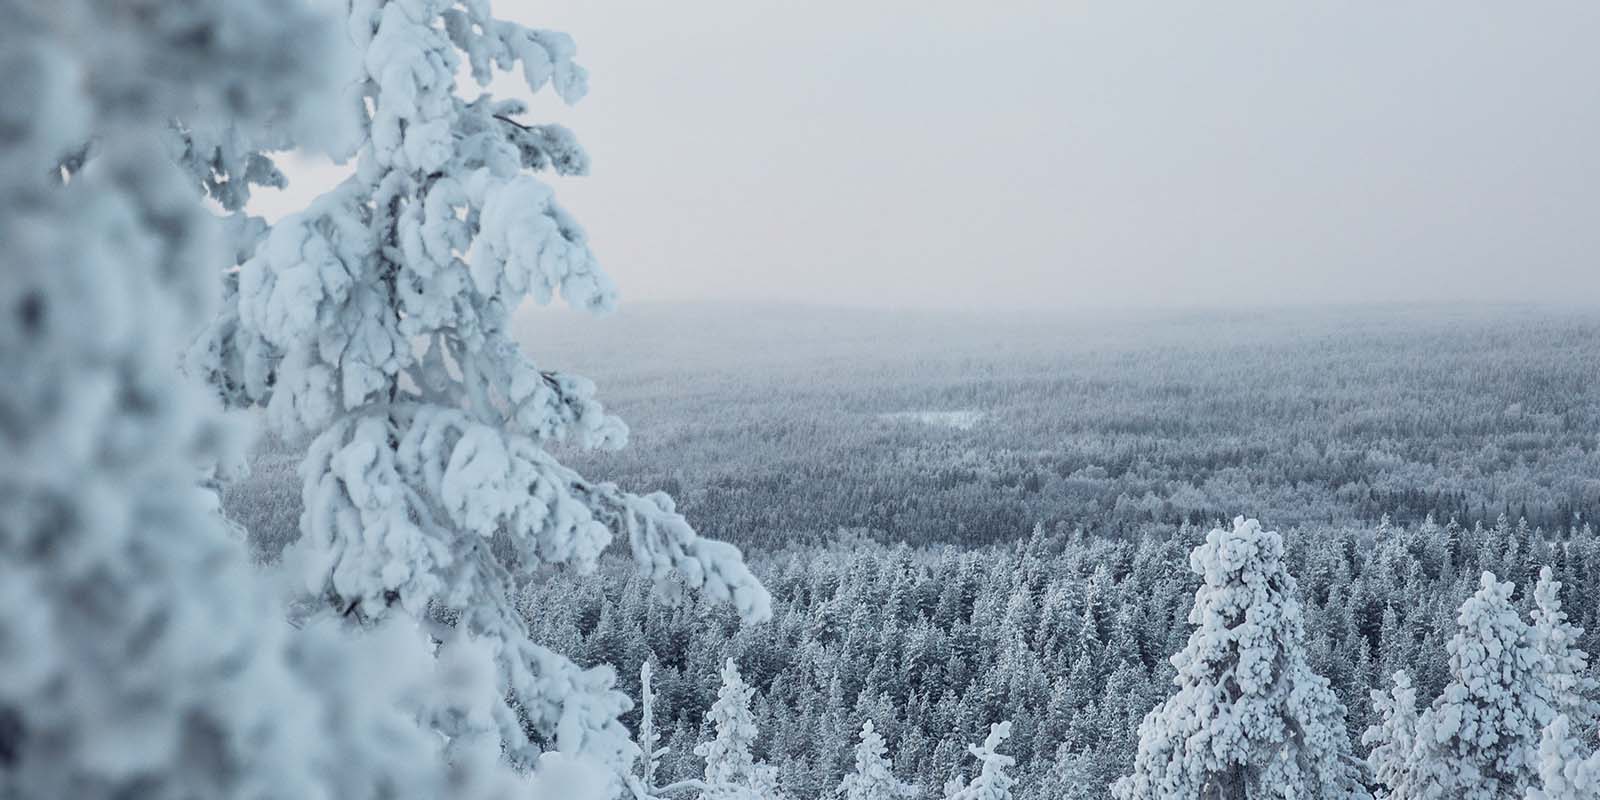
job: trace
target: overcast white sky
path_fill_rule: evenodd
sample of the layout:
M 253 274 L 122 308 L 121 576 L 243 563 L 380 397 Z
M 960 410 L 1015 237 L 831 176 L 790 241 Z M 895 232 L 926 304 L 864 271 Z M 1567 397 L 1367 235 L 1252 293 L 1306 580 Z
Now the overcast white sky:
M 574 109 L 545 98 L 533 118 L 573 127 L 594 157 L 591 177 L 557 181 L 560 198 L 589 229 L 597 251 L 629 301 L 757 299 L 859 306 L 972 307 L 1142 306 L 1455 300 L 1600 302 L 1600 2 L 1232 2 L 1224 3 L 887 0 L 698 0 L 676 3 L 496 0 L 503 16 L 572 33 L 591 76 L 591 95 Z M 308 171 L 290 196 L 263 200 L 268 213 L 303 201 L 327 176 Z

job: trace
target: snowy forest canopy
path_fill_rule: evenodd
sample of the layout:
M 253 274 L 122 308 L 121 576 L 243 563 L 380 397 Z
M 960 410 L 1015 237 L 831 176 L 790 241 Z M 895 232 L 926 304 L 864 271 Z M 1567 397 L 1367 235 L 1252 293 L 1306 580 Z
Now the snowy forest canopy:
M 1596 502 L 1595 325 L 1578 312 L 1521 309 L 1345 310 L 1060 318 L 692 308 L 615 318 L 605 334 L 547 307 L 611 312 L 618 291 L 548 179 L 586 174 L 590 158 L 569 129 L 530 116 L 526 93 L 577 103 L 589 87 L 571 37 L 495 17 L 488 0 L 228 0 L 216 3 L 0 0 L 0 239 L 7 278 L 0 292 L 0 797 L 659 800 L 1177 798 L 1600 798 L 1600 684 L 1590 671 L 1600 574 L 1590 514 Z M 253 189 L 284 184 L 273 158 L 296 148 L 331 156 L 350 172 L 299 211 L 270 223 L 249 213 Z M 618 390 L 612 407 L 582 369 Z M 265 434 L 246 460 L 244 428 Z
M 869 528 L 895 541 L 976 544 L 1009 541 L 1041 521 L 1111 533 L 1139 522 L 1226 519 L 1242 513 L 1270 524 L 1420 522 L 1426 517 L 1492 524 L 1500 514 L 1552 529 L 1600 512 L 1600 321 L 1587 309 L 1409 306 L 1129 312 L 983 313 L 666 306 L 622 309 L 614 318 L 590 320 L 527 313 L 520 321 L 524 340 L 542 342 L 602 383 L 612 406 L 636 424 L 633 445 L 620 453 L 574 457 L 574 465 L 600 465 L 626 484 L 669 487 L 709 534 L 743 542 L 767 542 L 842 527 Z M 970 428 L 948 424 L 956 411 L 977 416 Z
M 602 470 L 628 486 L 668 488 L 705 533 L 743 543 L 773 545 L 844 528 L 865 528 L 892 542 L 983 544 L 1010 541 L 1040 522 L 1114 533 L 1144 521 L 1223 520 L 1244 512 L 1272 525 L 1419 523 L 1427 516 L 1490 525 L 1501 515 L 1552 530 L 1600 512 L 1600 404 L 1591 378 L 1600 368 L 1600 324 L 1590 312 L 1512 307 L 1401 307 L 1060 315 L 675 306 L 644 306 L 595 320 L 531 313 L 519 319 L 519 335 L 592 375 L 635 432 L 623 452 L 571 456 L 574 466 Z M 265 505 L 294 502 L 273 472 L 292 463 L 269 443 L 240 493 L 239 514 L 250 519 Z M 975 413 L 969 429 L 906 414 Z
M 638 430 L 630 449 L 575 460 L 642 485 L 671 485 L 700 528 L 743 544 L 774 599 L 774 622 L 745 628 L 726 609 L 660 605 L 622 563 L 606 562 L 599 584 L 558 578 L 522 599 L 542 637 L 585 664 L 614 664 L 634 697 L 641 663 L 655 665 L 656 725 L 669 749 L 659 769 L 673 779 L 699 775 L 724 659 L 733 658 L 752 689 L 753 754 L 773 766 L 791 797 L 823 797 L 852 770 L 855 733 L 870 720 L 898 776 L 936 794 L 994 723 L 1010 721 L 1016 798 L 1109 797 L 1108 785 L 1133 767 L 1142 717 L 1171 692 L 1171 656 L 1184 648 L 1196 585 L 1188 557 L 1233 504 L 1280 528 L 1305 617 L 1307 663 L 1344 705 L 1343 731 L 1359 755 L 1363 732 L 1384 722 L 1369 694 L 1406 669 L 1422 706 L 1445 690 L 1457 613 L 1488 571 L 1518 587 L 1512 604 L 1529 620 L 1540 566 L 1551 565 L 1572 623 L 1600 631 L 1600 542 L 1583 522 L 1596 499 L 1596 399 L 1587 379 L 1600 326 L 1586 315 L 1546 310 L 1475 308 L 1156 313 L 1110 318 L 665 306 L 631 310 L 596 322 L 528 315 L 521 333 L 587 365 Z M 286 454 L 267 442 L 252 476 L 228 493 L 229 506 L 267 532 L 296 514 Z M 966 410 L 980 415 L 970 428 L 938 413 Z M 889 329 L 911 333 L 865 351 Z M 256 546 L 268 560 L 277 544 L 268 533 Z

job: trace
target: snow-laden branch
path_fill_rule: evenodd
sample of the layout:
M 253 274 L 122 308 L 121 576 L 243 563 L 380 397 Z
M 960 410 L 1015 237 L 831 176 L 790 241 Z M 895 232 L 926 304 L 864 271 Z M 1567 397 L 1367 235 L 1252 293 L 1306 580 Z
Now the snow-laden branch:
M 599 404 L 592 381 L 538 366 L 512 338 L 512 314 L 528 299 L 601 311 L 614 307 L 617 295 L 580 226 L 532 171 L 583 174 L 589 159 L 566 128 L 519 122 L 525 103 L 459 95 L 456 78 L 464 65 L 481 87 L 498 72 L 518 70 L 532 91 L 548 86 L 569 103 L 581 98 L 588 84 L 569 37 L 496 19 L 484 0 L 354 0 L 347 30 L 359 53 L 360 143 L 352 176 L 303 210 L 278 222 L 240 266 L 230 308 L 191 351 L 191 366 L 208 376 L 230 403 L 264 405 L 275 431 L 287 439 L 311 443 L 302 470 L 301 560 L 307 589 L 345 619 L 371 626 L 396 613 L 427 616 L 492 652 L 501 698 L 489 706 L 501 748 L 519 767 L 530 764 L 538 747 L 548 745 L 608 765 L 620 782 L 638 753 L 616 719 L 628 708 L 608 670 L 585 670 L 528 640 L 527 626 L 509 597 L 550 566 L 590 571 L 613 538 L 624 537 L 639 568 L 659 582 L 680 582 L 734 606 L 748 622 L 770 617 L 770 599 L 733 546 L 699 537 L 664 494 L 639 495 L 578 475 L 545 450 L 556 442 L 611 449 L 626 443 L 627 427 Z M 192 137 L 184 154 L 201 173 L 249 174 L 248 148 L 211 147 Z M 452 740 L 468 737 L 455 719 L 434 722 Z

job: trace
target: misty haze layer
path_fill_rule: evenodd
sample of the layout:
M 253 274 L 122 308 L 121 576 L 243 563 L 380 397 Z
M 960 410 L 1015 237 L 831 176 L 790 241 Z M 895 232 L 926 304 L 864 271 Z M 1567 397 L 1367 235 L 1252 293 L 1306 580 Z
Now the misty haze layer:
M 632 300 L 767 299 L 872 306 L 1212 305 L 1237 303 L 1591 299 L 1600 296 L 1600 228 L 1592 224 L 1600 189 L 1600 109 L 1587 77 L 1600 73 L 1600 5 L 1565 1 L 1518 7 L 1421 2 L 1398 6 L 1249 3 L 1179 9 L 1164 4 L 736 2 L 643 6 L 560 1 L 506 6 L 505 13 L 572 33 L 596 78 L 591 99 L 571 110 L 539 97 L 537 114 L 573 127 L 594 156 L 595 174 L 562 182 L 560 197 L 601 245 L 599 256 Z M 300 206 L 335 175 L 331 170 L 259 205 L 272 216 Z

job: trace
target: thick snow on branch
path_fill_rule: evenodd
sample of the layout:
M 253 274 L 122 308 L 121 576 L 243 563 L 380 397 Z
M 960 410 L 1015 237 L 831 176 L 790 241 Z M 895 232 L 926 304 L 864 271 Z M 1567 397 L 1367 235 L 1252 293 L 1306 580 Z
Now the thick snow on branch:
M 1539 678 L 1549 688 L 1556 713 L 1566 716 L 1569 725 L 1581 732 L 1592 732 L 1600 710 L 1596 697 L 1600 687 L 1588 670 L 1588 654 L 1577 645 L 1584 629 L 1568 622 L 1559 597 L 1562 583 L 1554 580 L 1549 566 L 1540 570 L 1534 591 L 1535 608 L 1531 612 L 1531 641 L 1540 656 Z
M 1282 564 L 1283 538 L 1242 517 L 1235 520 L 1232 529 L 1214 529 L 1190 555 L 1190 569 L 1203 578 L 1188 618 L 1195 628 L 1184 651 L 1172 656 L 1177 692 L 1143 719 L 1133 772 L 1112 787 L 1119 800 L 1150 800 L 1211 795 L 1328 798 L 1359 798 L 1366 795 L 1345 729 L 1343 708 L 1325 680 L 1307 665 L 1302 615 L 1294 580 Z
M 536 365 L 511 338 L 511 316 L 527 299 L 605 311 L 617 296 L 581 228 L 534 173 L 582 174 L 589 159 L 566 129 L 522 122 L 523 102 L 462 96 L 456 80 L 463 64 L 482 87 L 498 72 L 518 71 L 533 91 L 550 85 L 567 103 L 581 98 L 588 84 L 569 37 L 495 19 L 484 0 L 354 0 L 345 28 L 358 54 L 363 137 L 351 177 L 301 212 L 281 220 L 240 265 L 231 304 L 190 352 L 191 369 L 208 377 L 229 404 L 264 406 L 277 434 L 310 445 L 302 470 L 302 542 L 294 549 L 308 590 L 345 619 L 373 625 L 394 614 L 426 616 L 441 640 L 457 635 L 483 641 L 498 671 L 491 716 L 503 750 L 517 766 L 531 766 L 543 747 L 606 764 L 621 779 L 638 753 L 616 719 L 630 707 L 609 670 L 585 670 L 532 643 L 512 595 L 552 566 L 589 571 L 613 538 L 624 537 L 640 569 L 662 584 L 682 583 L 735 606 L 748 622 L 770 618 L 770 599 L 733 546 L 699 537 L 665 494 L 636 495 L 562 467 L 546 448 L 556 443 L 610 449 L 625 445 L 628 428 L 599 404 L 592 381 Z M 191 169 L 251 173 L 248 149 L 191 137 Z M 256 177 L 273 179 L 259 162 Z
M 982 745 L 968 745 L 968 753 L 979 761 L 980 767 L 978 774 L 969 782 L 955 780 L 945 786 L 944 797 L 948 800 L 1012 800 L 1011 790 L 1018 780 L 1007 773 L 1015 764 L 1015 758 L 998 752 L 999 748 L 1011 734 L 1012 723 L 1008 720 L 992 725 Z
M 1564 714 L 1555 718 L 1542 732 L 1539 750 L 1539 785 L 1528 789 L 1526 800 L 1600 800 L 1600 755 L 1594 752 L 1591 745 L 1573 731 L 1569 720 Z
M 1484 572 L 1477 592 L 1463 603 L 1457 615 L 1458 631 L 1448 642 L 1450 683 L 1420 715 L 1414 710 L 1415 694 L 1404 674 L 1398 675 L 1391 700 L 1375 694 L 1375 703 L 1385 721 L 1369 730 L 1363 739 L 1375 745 L 1369 760 L 1377 777 L 1390 789 L 1385 796 L 1397 800 L 1478 800 L 1521 795 L 1535 786 L 1539 776 L 1541 730 L 1555 717 L 1554 691 L 1544 681 L 1549 663 L 1536 646 L 1533 631 L 1519 617 L 1511 601 L 1513 585 Z M 1543 602 L 1549 603 L 1554 588 L 1547 586 Z
M 494 691 L 493 670 L 470 653 L 438 661 L 413 622 L 401 616 L 353 637 L 322 624 L 292 629 L 197 482 L 203 466 L 227 457 L 234 437 L 200 388 L 176 379 L 175 355 L 217 297 L 214 267 L 227 252 L 189 177 L 165 158 L 170 121 L 180 115 L 198 126 L 250 126 L 285 112 L 319 67 L 315 33 L 325 22 L 294 1 L 169 2 L 65 0 L 52 3 L 0 3 L 7 17 L 0 34 L 0 228 L 0 374 L 0 621 L 0 797 L 28 799 L 149 797 L 404 798 L 527 796 L 526 779 L 470 749 L 471 725 L 456 725 L 458 756 L 446 763 L 439 736 L 418 724 L 421 719 L 471 717 L 459 699 Z

